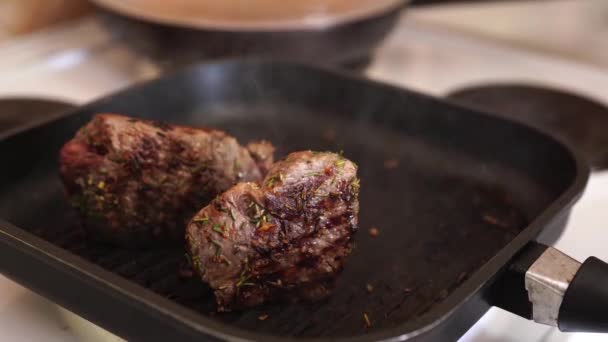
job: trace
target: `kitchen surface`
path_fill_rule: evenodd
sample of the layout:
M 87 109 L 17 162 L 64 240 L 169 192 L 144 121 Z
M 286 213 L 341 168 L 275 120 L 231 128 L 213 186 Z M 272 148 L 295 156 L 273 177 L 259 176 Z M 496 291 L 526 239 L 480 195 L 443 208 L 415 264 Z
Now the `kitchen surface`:
M 608 102 L 608 0 L 574 1 L 482 1 L 412 7 L 402 13 L 395 28 L 381 45 L 371 60 L 357 71 L 372 79 L 440 97 L 474 86 L 493 84 L 520 84 L 561 90 L 569 94 L 577 94 L 597 104 L 599 116 L 608 115 L 604 110 Z M 157 77 L 165 71 L 154 59 L 143 56 L 106 28 L 102 18 L 87 6 L 77 8 L 61 19 L 53 20 L 55 24 L 26 33 L 7 24 L 6 13 L 0 10 L 0 98 L 18 97 L 39 98 L 77 104 L 82 104 L 142 81 Z M 115 341 L 119 339 L 91 325 L 12 281 L 0 276 L 0 341 Z M 600 156 L 592 174 L 587 190 L 574 210 L 565 232 L 555 246 L 580 261 L 592 255 L 608 261 L 606 224 L 608 217 L 608 177 Z M 465 342 L 552 341 L 607 341 L 608 337 L 600 334 L 562 333 L 555 328 L 536 324 L 497 308 L 493 308 L 460 339 Z M 599 136 L 584 143 L 596 144 L 589 148 L 589 154 L 603 153 L 605 141 Z M 525 92 L 517 96 L 522 101 L 534 101 L 532 93 Z M 590 121 L 587 130 L 592 126 L 608 129 L 604 122 Z M 569 134 L 568 127 L 558 127 L 565 136 Z M 457 96 L 450 101 L 460 101 Z
M 567 1 L 560 0 L 556 1 L 535 0 L 537 1 L 483 1 L 483 4 L 471 5 L 433 6 L 412 14 L 412 20 L 422 25 L 437 26 L 462 33 L 499 42 L 514 47 L 542 52 L 553 55 L 558 55 L 568 59 L 601 66 L 608 66 L 608 46 L 604 38 L 608 31 L 606 23 L 608 16 L 607 3 L 601 0 Z

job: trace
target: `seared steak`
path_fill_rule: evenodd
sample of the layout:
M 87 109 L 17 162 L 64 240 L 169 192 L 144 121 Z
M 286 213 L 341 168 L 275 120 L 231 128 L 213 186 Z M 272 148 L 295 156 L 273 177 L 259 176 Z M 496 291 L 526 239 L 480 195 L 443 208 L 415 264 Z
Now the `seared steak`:
M 187 228 L 186 237 L 188 250 L 194 269 L 214 291 L 220 311 L 250 307 L 277 299 L 298 299 L 315 300 L 328 296 L 333 283 L 353 245 L 353 235 L 357 229 L 359 180 L 356 175 L 357 165 L 337 154 L 306 151 L 290 154 L 286 159 L 273 165 L 262 183 L 245 182 L 238 184 L 218 197 L 194 216 Z
M 266 142 L 250 144 L 250 149 L 240 146 L 234 138 L 221 131 L 175 126 L 110 114 L 98 115 L 74 136 L 62 149 L 60 155 L 60 174 L 70 201 L 79 212 L 87 232 L 91 235 L 104 241 L 126 246 L 134 246 L 183 241 L 186 224 L 201 207 L 207 204 L 216 196 L 240 181 L 260 181 L 272 163 L 273 146 Z

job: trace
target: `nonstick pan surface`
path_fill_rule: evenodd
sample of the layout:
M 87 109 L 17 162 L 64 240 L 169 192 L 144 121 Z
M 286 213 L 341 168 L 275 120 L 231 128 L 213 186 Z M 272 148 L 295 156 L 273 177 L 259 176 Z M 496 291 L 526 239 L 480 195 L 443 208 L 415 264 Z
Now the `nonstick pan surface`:
M 1 139 L 0 200 L 0 222 L 0 271 L 91 321 L 129 340 L 199 340 L 205 337 L 267 340 L 271 337 L 333 338 L 372 340 L 394 338 L 455 339 L 465 332 L 493 303 L 488 290 L 506 264 L 526 243 L 537 238 L 541 232 L 553 240 L 563 227 L 570 207 L 585 186 L 588 169 L 567 148 L 545 135 L 521 125 L 461 108 L 423 95 L 331 71 L 294 64 L 231 61 L 200 66 L 120 92 L 44 124 Z M 179 124 L 218 127 L 236 136 L 242 142 L 263 138 L 275 143 L 278 159 L 289 152 L 306 149 L 341 151 L 358 164 L 361 181 L 360 225 L 355 248 L 332 296 L 319 304 L 275 304 L 240 313 L 215 314 L 213 294 L 195 279 L 183 277 L 184 250 L 129 251 L 89 244 L 63 194 L 57 171 L 57 153 L 62 145 L 97 112 L 114 112 Z M 376 237 L 368 232 L 373 226 L 379 231 Z M 371 327 L 364 321 L 364 314 L 370 319 Z

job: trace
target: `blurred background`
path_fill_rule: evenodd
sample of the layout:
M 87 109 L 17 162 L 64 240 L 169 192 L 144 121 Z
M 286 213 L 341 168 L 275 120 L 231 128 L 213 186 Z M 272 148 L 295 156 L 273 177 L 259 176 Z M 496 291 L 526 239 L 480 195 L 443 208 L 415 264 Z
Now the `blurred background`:
M 408 20 L 472 34 L 521 47 L 545 52 L 604 66 L 608 64 L 608 50 L 606 39 L 608 32 L 608 2 L 603 0 L 566 0 L 506 1 L 418 0 L 413 2 L 414 5 L 434 5 L 432 6 L 418 7 L 408 13 Z M 0 45 L 21 36 L 61 24 L 92 13 L 95 7 L 87 0 L 0 0 Z M 124 3 L 137 3 L 137 1 L 124 1 Z
M 0 0 L 0 134 L 14 130 L 30 121 L 43 119 L 134 84 L 194 63 L 228 57 L 257 56 L 286 58 L 338 68 L 376 80 L 412 89 L 539 127 L 563 138 L 584 154 L 594 170 L 587 192 L 575 209 L 569 226 L 556 247 L 581 260 L 592 254 L 608 260 L 606 223 L 608 215 L 608 119 L 608 0 L 548 0 L 460 1 L 442 0 L 220 0 Z M 105 341 L 118 339 L 63 310 L 57 309 L 44 299 L 0 276 L 0 341 Z M 607 341 L 605 336 L 588 334 L 561 334 L 557 329 L 538 325 L 493 308 L 462 340 L 467 341 Z

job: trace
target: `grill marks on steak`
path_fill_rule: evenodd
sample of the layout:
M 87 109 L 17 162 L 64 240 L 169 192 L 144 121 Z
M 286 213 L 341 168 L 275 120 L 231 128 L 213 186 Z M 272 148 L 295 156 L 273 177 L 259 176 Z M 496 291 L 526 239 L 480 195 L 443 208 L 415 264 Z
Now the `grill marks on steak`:
M 251 143 L 249 148 L 241 147 L 234 138 L 221 131 L 175 126 L 112 114 L 100 114 L 79 130 L 75 137 L 64 146 L 60 153 L 60 174 L 71 202 L 78 210 L 89 234 L 104 241 L 127 246 L 144 245 L 183 240 L 185 225 L 201 206 L 205 205 L 216 196 L 240 181 L 260 181 L 272 163 L 273 146 L 266 142 Z
M 305 151 L 290 154 L 286 159 L 273 165 L 262 183 L 240 183 L 221 195 L 196 215 L 189 224 L 186 233 L 187 244 L 194 269 L 214 290 L 220 311 L 249 307 L 277 299 L 302 299 L 315 300 L 328 296 L 335 278 L 352 248 L 354 234 L 357 228 L 359 180 L 356 176 L 357 168 L 355 164 L 337 154 Z

